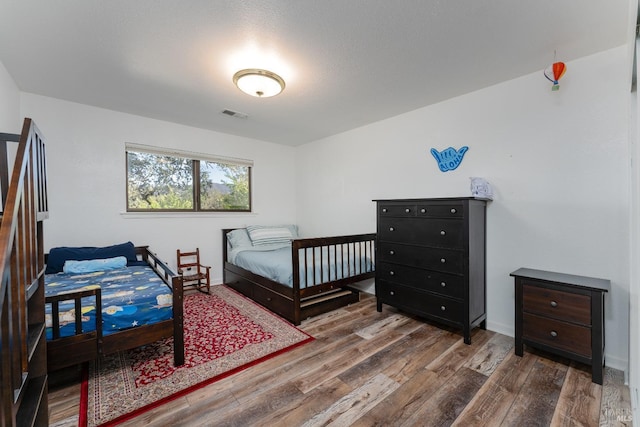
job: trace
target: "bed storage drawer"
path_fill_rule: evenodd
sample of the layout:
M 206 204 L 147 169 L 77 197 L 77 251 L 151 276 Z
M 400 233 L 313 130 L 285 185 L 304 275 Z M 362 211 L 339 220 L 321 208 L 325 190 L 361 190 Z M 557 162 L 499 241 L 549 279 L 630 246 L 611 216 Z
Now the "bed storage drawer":
M 277 293 L 258 285 L 254 285 L 253 294 L 252 299 L 261 304 L 267 307 L 271 310 L 282 316 L 286 314 L 292 303 L 290 300 Z

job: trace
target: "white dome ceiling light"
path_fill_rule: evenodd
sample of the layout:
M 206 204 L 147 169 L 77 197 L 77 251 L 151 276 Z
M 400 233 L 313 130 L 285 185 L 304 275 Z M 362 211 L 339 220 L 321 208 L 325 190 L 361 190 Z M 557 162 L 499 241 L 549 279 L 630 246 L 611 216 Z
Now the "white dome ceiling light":
M 280 76 L 270 71 L 261 69 L 244 69 L 235 73 L 233 77 L 234 84 L 242 91 L 252 96 L 262 98 L 271 97 L 277 95 L 283 91 L 285 87 L 285 82 Z

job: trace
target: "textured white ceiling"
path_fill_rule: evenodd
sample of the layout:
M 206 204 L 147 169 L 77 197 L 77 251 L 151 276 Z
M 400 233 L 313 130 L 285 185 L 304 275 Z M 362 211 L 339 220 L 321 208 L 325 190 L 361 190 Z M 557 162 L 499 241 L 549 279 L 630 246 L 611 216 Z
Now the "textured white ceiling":
M 58 98 L 177 123 L 289 145 L 299 145 L 540 70 L 548 66 L 557 57 L 565 62 L 624 44 L 628 33 L 629 0 L 283 0 L 0 0 L 0 59 L 22 91 Z M 285 78 L 287 86 L 282 95 L 260 100 L 241 93 L 232 83 L 232 74 L 242 68 L 268 68 Z M 236 119 L 220 113 L 224 108 L 248 114 L 248 119 Z

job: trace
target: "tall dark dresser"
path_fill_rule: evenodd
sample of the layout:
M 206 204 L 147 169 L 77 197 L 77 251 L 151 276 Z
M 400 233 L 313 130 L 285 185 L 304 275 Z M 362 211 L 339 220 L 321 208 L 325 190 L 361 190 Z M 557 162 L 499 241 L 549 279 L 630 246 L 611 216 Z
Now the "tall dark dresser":
M 462 329 L 465 343 L 470 345 L 472 328 L 478 326 L 484 329 L 486 325 L 485 223 L 486 215 L 486 201 L 472 198 L 433 198 L 419 199 L 374 200 L 377 204 L 377 243 L 375 284 L 378 312 L 382 311 L 382 305 L 387 304 L 408 312 L 439 322 Z

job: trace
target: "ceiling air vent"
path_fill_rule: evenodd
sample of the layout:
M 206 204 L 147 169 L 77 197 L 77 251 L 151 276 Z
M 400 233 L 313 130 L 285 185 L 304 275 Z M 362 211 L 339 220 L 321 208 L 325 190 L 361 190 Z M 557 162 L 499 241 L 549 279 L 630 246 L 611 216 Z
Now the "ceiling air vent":
M 248 115 L 244 113 L 239 112 L 227 109 L 226 109 L 222 111 L 222 114 L 237 118 L 243 119 L 247 119 L 248 117 Z

